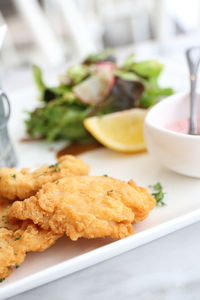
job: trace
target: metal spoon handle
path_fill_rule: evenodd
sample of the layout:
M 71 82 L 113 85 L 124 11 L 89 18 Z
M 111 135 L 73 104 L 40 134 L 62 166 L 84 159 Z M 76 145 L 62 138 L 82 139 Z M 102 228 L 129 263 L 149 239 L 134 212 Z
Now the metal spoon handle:
M 197 118 L 198 114 L 198 103 L 196 97 L 196 92 L 197 74 L 198 70 L 200 61 L 200 47 L 191 47 L 193 48 L 189 48 L 186 52 L 186 55 L 188 63 L 190 74 L 190 111 L 189 130 L 189 134 L 195 135 L 198 134 L 198 122 Z

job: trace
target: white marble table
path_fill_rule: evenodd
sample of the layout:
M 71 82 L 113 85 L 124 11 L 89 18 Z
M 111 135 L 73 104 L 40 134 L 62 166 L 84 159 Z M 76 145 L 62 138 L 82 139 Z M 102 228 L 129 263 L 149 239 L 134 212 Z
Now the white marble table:
M 184 229 L 119 256 L 89 268 L 65 277 L 53 282 L 9 299 L 12 300 L 37 300 L 42 299 L 55 300 L 101 300 L 105 299 L 126 300 L 132 299 L 143 300 L 199 300 L 200 290 L 200 262 L 199 258 L 200 248 L 200 240 L 199 236 L 200 228 L 200 222 Z

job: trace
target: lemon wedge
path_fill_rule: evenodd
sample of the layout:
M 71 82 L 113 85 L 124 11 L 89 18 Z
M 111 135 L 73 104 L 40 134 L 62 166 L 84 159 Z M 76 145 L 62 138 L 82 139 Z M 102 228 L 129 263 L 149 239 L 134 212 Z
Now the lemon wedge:
M 102 116 L 98 116 L 90 117 L 84 120 L 84 125 L 87 130 L 101 143 L 105 146 L 109 148 L 117 151 L 133 153 L 142 151 L 146 149 L 144 141 L 143 132 L 144 119 L 146 115 L 147 111 L 146 109 L 139 109 L 135 108 Z

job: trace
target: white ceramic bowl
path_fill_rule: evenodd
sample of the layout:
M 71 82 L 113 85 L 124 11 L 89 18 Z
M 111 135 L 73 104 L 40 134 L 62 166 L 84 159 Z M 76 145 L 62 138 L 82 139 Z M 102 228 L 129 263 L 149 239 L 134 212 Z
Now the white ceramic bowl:
M 144 133 L 146 143 L 148 151 L 153 155 L 156 160 L 166 167 L 178 173 L 194 177 L 200 178 L 200 136 L 195 136 L 179 133 L 166 129 L 167 125 L 175 121 L 189 118 L 189 94 L 176 94 L 166 98 L 152 108 L 147 115 L 145 120 Z M 199 116 L 200 114 L 200 95 L 197 95 L 199 103 Z

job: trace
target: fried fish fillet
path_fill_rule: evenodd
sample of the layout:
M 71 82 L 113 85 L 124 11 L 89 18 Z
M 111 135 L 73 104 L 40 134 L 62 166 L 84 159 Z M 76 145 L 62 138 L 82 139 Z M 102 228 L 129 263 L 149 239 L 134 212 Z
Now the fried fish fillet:
M 9 229 L 14 231 L 15 230 L 19 229 L 22 223 L 22 221 L 17 219 L 9 220 L 8 216 L 8 212 L 10 207 L 13 202 L 1 197 L 0 200 L 0 228 L 4 228 Z
M 14 168 L 0 168 L 0 195 L 11 200 L 15 200 L 17 198 L 22 200 L 36 194 L 35 193 L 42 187 L 42 185 L 48 182 L 53 182 L 67 176 L 80 175 L 87 175 L 89 171 L 89 166 L 81 160 L 70 155 L 66 155 L 59 158 L 57 163 L 54 165 L 44 166 L 30 173 L 28 169 L 23 169 L 19 171 Z
M 155 199 L 144 189 L 136 186 L 134 182 L 126 183 L 122 181 L 108 177 L 100 176 L 77 176 L 75 177 L 67 177 L 60 180 L 55 183 L 46 183 L 37 194 L 23 201 L 18 201 L 14 202 L 9 211 L 9 215 L 14 218 L 18 218 L 22 220 L 31 220 L 46 230 L 51 230 L 56 233 L 61 234 L 66 233 L 72 240 L 76 240 L 80 237 L 91 238 L 103 237 L 122 238 L 132 234 L 132 223 L 140 221 L 144 219 L 155 205 Z
M 55 241 L 61 236 L 58 234 L 56 234 L 51 231 L 47 231 L 40 229 L 37 225 L 28 223 L 24 222 L 20 229 L 14 231 L 4 228 L 0 228 L 0 279 L 7 277 L 12 271 L 12 269 L 22 263 L 24 260 L 27 252 L 38 251 L 43 251 L 48 248 L 55 243 Z
M 0 199 L 0 279 L 7 277 L 12 271 L 15 266 L 17 266 L 23 262 L 27 252 L 36 251 L 42 251 L 46 249 L 52 245 L 60 236 L 59 234 L 56 234 L 51 231 L 47 231 L 40 228 L 34 224 L 30 221 L 10 220 L 8 217 L 8 211 L 11 204 L 9 200 L 5 199 Z

